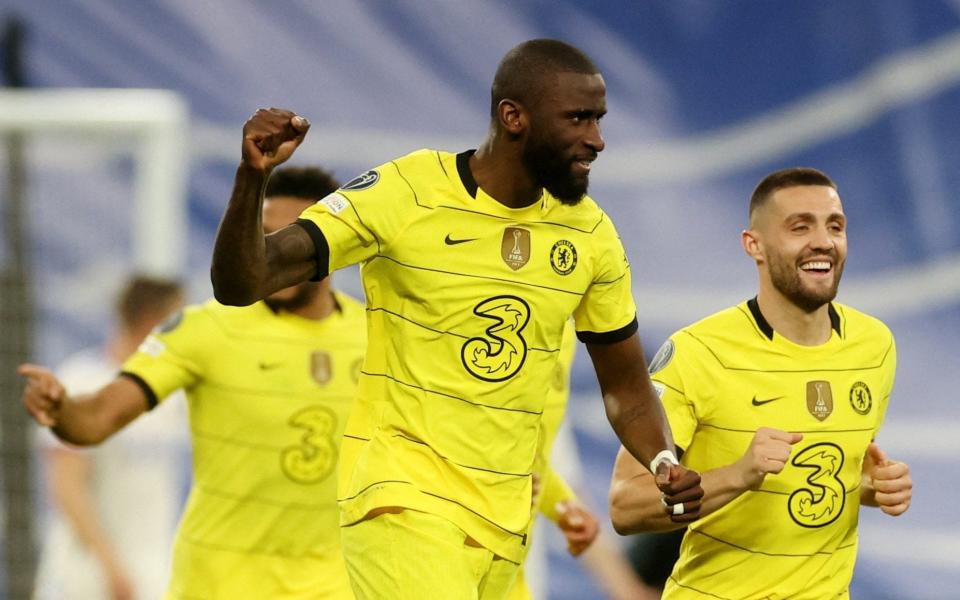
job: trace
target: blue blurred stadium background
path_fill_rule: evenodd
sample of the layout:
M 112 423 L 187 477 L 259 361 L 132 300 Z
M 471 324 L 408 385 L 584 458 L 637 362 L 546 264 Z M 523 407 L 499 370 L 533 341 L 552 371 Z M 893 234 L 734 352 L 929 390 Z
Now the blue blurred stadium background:
M 196 301 L 211 293 L 207 275 L 212 241 L 238 161 L 241 123 L 259 106 L 289 107 L 312 119 L 313 128 L 295 163 L 322 162 L 344 181 L 372 165 L 424 146 L 460 151 L 477 145 L 486 131 L 490 80 L 503 52 L 526 38 L 563 38 L 586 50 L 599 64 L 607 81 L 609 113 L 603 124 L 607 147 L 594 169 L 591 192 L 613 217 L 630 253 L 643 338 L 650 353 L 677 327 L 752 295 L 756 272 L 737 244 L 750 191 L 764 173 L 784 166 L 807 165 L 823 169 L 837 180 L 850 222 L 850 255 L 840 299 L 887 320 L 898 338 L 900 363 L 896 392 L 880 440 L 890 455 L 911 463 L 917 488 L 912 510 L 897 520 L 864 510 L 855 598 L 955 598 L 960 580 L 960 517 L 953 507 L 960 485 L 954 459 L 960 448 L 960 148 L 960 0 L 732 1 L 697 0 L 597 2 L 550 1 L 338 0 L 331 1 L 179 0 L 4 0 L 0 18 L 17 15 L 27 24 L 27 78 L 34 87 L 168 88 L 182 94 L 190 106 L 188 233 L 170 238 L 186 246 L 184 272 Z M 28 144 L 30 224 L 40 315 L 36 358 L 49 364 L 101 339 L 114 286 L 130 268 L 130 187 L 135 165 L 124 152 L 84 138 L 58 139 L 47 136 Z M 616 442 L 604 419 L 590 366 L 581 354 L 574 371 L 571 411 L 594 505 L 603 510 Z M 552 554 L 554 598 L 598 597 L 589 580 L 559 552 Z M 354 272 L 337 282 L 359 294 Z

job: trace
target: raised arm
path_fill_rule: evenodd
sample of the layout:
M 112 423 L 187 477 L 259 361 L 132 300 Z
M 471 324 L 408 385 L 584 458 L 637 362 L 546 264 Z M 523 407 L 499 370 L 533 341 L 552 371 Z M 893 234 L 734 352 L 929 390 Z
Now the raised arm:
M 611 344 L 587 344 L 600 386 L 608 419 L 623 445 L 642 465 L 648 465 L 665 450 L 672 456 L 675 448 L 670 428 L 661 404 L 651 384 L 638 333 L 625 340 Z M 702 493 L 699 474 L 681 466 L 671 467 L 672 460 L 658 460 L 658 464 L 654 465 L 657 487 L 666 494 L 668 505 L 698 500 Z M 698 510 L 698 505 L 690 503 L 690 510 Z M 680 497 L 677 502 L 672 502 L 672 497 Z
M 308 233 L 299 226 L 293 225 L 264 236 L 261 213 L 264 188 L 273 169 L 287 160 L 303 140 L 310 126 L 308 120 L 288 110 L 271 108 L 258 110 L 245 124 L 243 129 L 242 160 L 238 168 L 231 197 L 217 233 L 211 268 L 211 276 L 215 297 L 223 304 L 248 305 L 279 290 L 309 279 L 317 273 L 316 249 Z
M 121 376 L 95 393 L 73 397 L 68 396 L 63 385 L 48 369 L 35 365 L 26 364 L 19 367 L 18 372 L 28 380 L 22 395 L 22 401 L 26 409 L 38 424 L 48 427 L 63 441 L 80 446 L 98 444 L 111 436 L 149 408 L 147 395 L 139 385 L 128 377 Z

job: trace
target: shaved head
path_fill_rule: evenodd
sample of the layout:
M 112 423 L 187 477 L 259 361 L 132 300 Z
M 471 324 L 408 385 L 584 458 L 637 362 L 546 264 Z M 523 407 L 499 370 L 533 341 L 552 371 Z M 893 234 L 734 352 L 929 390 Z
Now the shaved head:
M 599 70 L 589 57 L 574 46 L 561 41 L 549 39 L 535 39 L 520 44 L 508 52 L 501 61 L 495 75 L 491 91 L 491 117 L 496 118 L 498 104 L 505 99 L 510 99 L 529 106 L 536 106 L 545 88 L 545 78 L 564 72 L 587 74 L 598 74 Z

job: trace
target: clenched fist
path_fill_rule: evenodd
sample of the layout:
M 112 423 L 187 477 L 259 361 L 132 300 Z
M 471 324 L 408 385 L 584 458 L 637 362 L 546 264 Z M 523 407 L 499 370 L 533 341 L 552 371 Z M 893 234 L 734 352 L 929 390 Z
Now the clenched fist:
M 780 473 L 789 459 L 793 445 L 799 442 L 802 438 L 802 434 L 787 432 L 772 428 L 761 427 L 757 430 L 746 453 L 736 464 L 740 469 L 747 489 L 758 489 L 768 474 Z
M 578 556 L 588 548 L 595 540 L 599 532 L 599 525 L 594 515 L 576 500 L 565 500 L 557 503 L 556 510 L 559 516 L 557 524 L 563 533 L 567 541 L 569 553 L 574 557 Z
M 877 506 L 885 513 L 892 516 L 898 516 L 904 513 L 909 508 L 912 498 L 912 482 L 908 465 L 902 462 L 889 460 L 883 451 L 874 442 L 868 446 L 863 471 L 874 491 L 874 500 Z
M 275 108 L 257 110 L 243 126 L 242 163 L 252 169 L 267 172 L 289 159 L 296 149 L 303 141 L 311 125 L 307 119 L 288 110 Z
M 662 502 L 672 521 L 678 523 L 686 523 L 694 521 L 700 517 L 701 502 L 704 493 L 701 483 L 701 477 L 699 473 L 679 465 L 674 465 L 662 460 L 657 466 L 655 477 L 656 484 L 662 494 Z

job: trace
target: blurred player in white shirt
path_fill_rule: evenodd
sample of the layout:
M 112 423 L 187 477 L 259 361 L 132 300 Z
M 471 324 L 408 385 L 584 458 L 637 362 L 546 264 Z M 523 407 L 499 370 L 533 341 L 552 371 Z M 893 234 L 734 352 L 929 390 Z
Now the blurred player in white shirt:
M 188 448 L 186 412 L 183 401 L 165 402 L 150 419 L 140 419 L 98 447 L 79 449 L 64 445 L 47 429 L 40 430 L 38 438 L 53 513 L 44 535 L 35 588 L 35 600 L 109 600 L 156 599 L 163 594 L 168 577 L 172 542 L 180 509 Z M 70 395 L 95 391 L 115 378 L 121 365 L 155 326 L 180 308 L 184 299 L 180 285 L 170 281 L 138 276 L 128 280 L 117 301 L 117 330 L 103 347 L 86 349 L 68 358 L 56 371 Z

